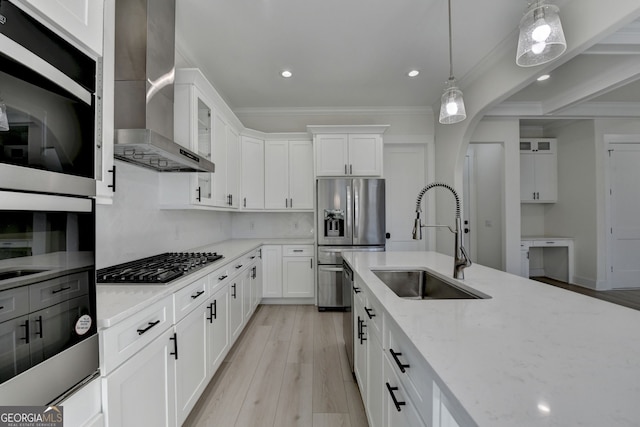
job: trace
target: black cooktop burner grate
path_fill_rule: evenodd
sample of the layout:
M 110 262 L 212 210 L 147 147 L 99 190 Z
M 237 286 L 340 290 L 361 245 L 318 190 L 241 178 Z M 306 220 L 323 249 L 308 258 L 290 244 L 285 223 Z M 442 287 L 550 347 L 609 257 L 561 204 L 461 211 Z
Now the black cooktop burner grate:
M 181 253 L 166 253 L 129 262 L 98 270 L 97 273 L 97 283 L 137 283 L 160 284 L 168 283 L 182 276 L 186 275 L 224 257 L 214 252 L 183 252 Z

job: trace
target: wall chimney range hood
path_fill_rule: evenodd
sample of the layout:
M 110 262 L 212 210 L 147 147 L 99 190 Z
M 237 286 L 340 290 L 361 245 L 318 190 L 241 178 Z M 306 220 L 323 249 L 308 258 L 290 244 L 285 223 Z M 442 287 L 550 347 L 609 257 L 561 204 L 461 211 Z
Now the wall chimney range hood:
M 175 68 L 175 0 L 116 0 L 114 112 L 115 134 L 114 155 L 117 159 L 162 172 L 214 172 L 215 166 L 210 160 L 186 148 L 173 140 L 173 99 Z

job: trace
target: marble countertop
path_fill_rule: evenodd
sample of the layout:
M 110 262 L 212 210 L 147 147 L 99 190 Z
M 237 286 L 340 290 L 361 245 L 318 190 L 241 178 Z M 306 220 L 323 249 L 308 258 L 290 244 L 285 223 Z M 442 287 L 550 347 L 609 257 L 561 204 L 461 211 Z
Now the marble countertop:
M 413 343 L 444 384 L 479 426 L 638 426 L 640 422 L 640 312 L 627 308 L 475 264 L 465 270 L 465 279 L 460 282 L 493 298 L 483 300 L 405 300 L 398 297 L 371 272 L 372 268 L 425 268 L 442 277 L 451 278 L 453 262 L 451 257 L 433 252 L 400 252 L 366 253 L 344 253 L 344 258 Z
M 263 245 L 314 244 L 313 239 L 302 239 L 291 238 L 287 239 L 240 239 L 230 240 L 193 248 L 188 252 L 218 252 L 225 257 L 207 266 L 188 275 L 175 280 L 168 284 L 160 285 L 138 284 L 97 284 L 97 306 L 98 328 L 105 328 L 110 327 L 167 296 L 221 268 L 247 253 Z

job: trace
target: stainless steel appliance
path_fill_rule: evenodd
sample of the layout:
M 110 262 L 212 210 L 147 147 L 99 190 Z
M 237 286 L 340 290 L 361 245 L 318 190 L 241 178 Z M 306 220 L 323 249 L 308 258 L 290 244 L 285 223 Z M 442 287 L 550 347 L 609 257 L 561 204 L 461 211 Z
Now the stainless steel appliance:
M 41 24 L 9 1 L 1 1 L 0 6 L 0 93 L 0 129 L 0 188 L 17 190 L 90 196 L 95 195 L 96 145 L 96 141 L 101 141 L 100 67 L 100 62 L 82 52 Z
M 94 201 L 87 198 L 5 191 L 0 191 L 0 246 L 8 246 L 20 250 L 3 250 L 0 254 L 0 401 L 4 405 L 45 405 L 57 402 L 98 373 L 99 360 L 95 292 L 95 224 Z
M 138 283 L 161 284 L 168 283 L 178 278 L 198 270 L 213 262 L 223 258 L 221 254 L 214 253 L 195 252 L 197 253 L 166 253 L 129 262 L 101 269 L 97 271 L 97 279 L 98 283 Z
M 173 119 L 175 66 L 174 62 L 175 30 L 175 0 L 116 0 L 115 55 L 115 102 L 117 106 L 114 117 L 116 130 L 115 137 L 114 156 L 120 160 L 162 172 L 214 172 L 215 166 L 210 160 L 174 142 L 174 126 Z
M 385 181 L 381 179 L 363 179 L 340 178 L 338 179 L 318 179 L 317 184 L 317 263 L 318 308 L 322 310 L 329 309 L 351 309 L 343 297 L 342 266 L 342 252 L 347 251 L 385 251 Z
M 343 300 L 348 307 L 343 317 L 343 334 L 347 356 L 352 373 L 354 369 L 354 364 L 353 351 L 354 353 L 353 342 L 354 328 L 353 321 L 352 298 L 352 291 L 354 282 L 353 272 L 347 263 L 343 263 Z

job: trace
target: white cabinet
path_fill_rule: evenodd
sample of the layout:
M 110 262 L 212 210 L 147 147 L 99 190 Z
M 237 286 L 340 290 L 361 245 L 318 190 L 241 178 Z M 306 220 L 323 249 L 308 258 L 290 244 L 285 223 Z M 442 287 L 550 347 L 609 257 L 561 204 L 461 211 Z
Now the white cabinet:
M 173 338 L 175 347 L 176 377 L 176 409 L 177 425 L 181 425 L 188 415 L 207 385 L 207 309 L 206 304 L 201 304 L 175 325 L 175 334 Z
M 174 334 L 173 329 L 169 329 L 137 353 L 121 366 L 103 379 L 103 393 L 105 397 L 106 421 L 105 425 L 109 426 L 134 427 L 167 427 L 176 425 L 175 400 L 176 381 L 175 373 L 176 361 L 173 353 L 175 349 Z
M 222 207 L 237 208 L 239 205 L 239 200 L 237 179 L 239 156 L 239 136 L 227 123 L 223 116 L 217 112 L 214 115 L 214 120 L 213 127 L 214 131 L 213 150 L 213 160 L 216 165 L 216 171 L 214 175 L 214 193 L 213 197 L 215 206 Z
M 253 267 L 252 292 L 252 306 L 254 311 L 259 304 L 262 298 L 263 290 L 262 292 L 263 274 L 262 262 L 259 260 Z
M 283 247 L 282 270 L 283 274 L 282 289 L 282 296 L 286 298 L 308 298 L 314 296 L 314 283 L 313 246 L 309 245 L 299 246 L 294 246 L 288 245 Z
M 383 399 L 384 425 L 391 427 L 395 426 L 412 427 L 422 427 L 429 424 L 424 423 L 420 417 L 413 402 L 408 397 L 407 390 L 398 378 L 392 367 L 391 362 L 385 357 L 383 364 L 383 379 L 384 395 Z
M 262 247 L 262 297 L 267 298 L 312 298 L 314 294 L 314 252 L 313 245 L 268 245 Z
M 244 319 L 243 312 L 243 291 L 244 287 L 242 274 L 234 278 L 230 283 L 229 288 L 230 295 L 229 296 L 229 326 L 231 341 L 229 342 L 233 343 L 241 333 Z
M 91 49 L 95 53 L 101 56 L 103 49 L 103 12 L 104 0 L 19 0 L 15 2 L 18 6 L 31 12 L 43 22 L 56 30 L 59 34 L 72 36 L 74 40 Z
M 253 312 L 252 298 L 253 267 L 247 269 L 241 274 L 242 278 L 242 309 L 244 317 L 243 322 L 247 322 Z
M 520 149 L 521 195 L 521 203 L 553 203 L 557 201 L 557 141 L 554 139 L 537 139 L 535 140 L 520 140 Z
M 267 245 L 262 247 L 262 255 L 263 287 L 262 296 L 265 298 L 282 298 L 282 245 Z
M 521 272 L 520 274 L 522 277 L 529 278 L 530 264 L 530 259 L 529 246 L 526 242 L 521 242 Z
M 241 168 L 242 208 L 251 209 L 264 209 L 265 188 L 264 187 L 264 170 L 265 166 L 264 151 L 264 141 L 247 136 L 242 136 L 241 141 Z
M 313 209 L 313 186 L 314 182 L 313 171 L 313 150 L 311 141 L 265 141 L 265 176 L 264 180 L 265 188 L 265 209 L 285 209 L 308 210 Z
M 383 144 L 381 134 L 320 134 L 315 136 L 316 154 L 316 176 L 382 176 L 382 168 Z
M 212 296 L 207 305 L 208 310 L 207 321 L 207 341 L 208 345 L 207 358 L 207 377 L 210 379 L 222 362 L 226 354 L 230 347 L 229 326 L 229 290 L 228 285 L 225 285 Z

